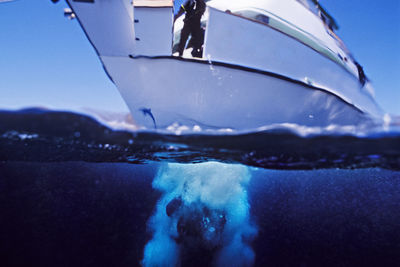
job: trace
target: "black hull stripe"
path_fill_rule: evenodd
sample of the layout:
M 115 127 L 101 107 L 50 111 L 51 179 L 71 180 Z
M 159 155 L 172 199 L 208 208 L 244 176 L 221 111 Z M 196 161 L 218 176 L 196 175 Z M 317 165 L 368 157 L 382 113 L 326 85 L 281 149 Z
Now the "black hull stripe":
M 168 59 L 186 62 L 198 63 L 199 64 L 220 66 L 228 68 L 235 69 L 255 73 L 272 77 L 290 82 L 296 84 L 300 85 L 309 89 L 321 91 L 325 93 L 333 96 L 339 99 L 339 100 L 352 107 L 364 115 L 366 113 L 353 104 L 347 101 L 341 97 L 332 92 L 325 89 L 308 84 L 300 80 L 295 79 L 276 73 L 268 71 L 248 67 L 224 62 L 203 60 L 203 59 L 186 58 L 174 56 L 144 56 L 142 55 L 138 56 L 128 55 L 132 59 L 138 59 L 142 58 L 151 59 Z

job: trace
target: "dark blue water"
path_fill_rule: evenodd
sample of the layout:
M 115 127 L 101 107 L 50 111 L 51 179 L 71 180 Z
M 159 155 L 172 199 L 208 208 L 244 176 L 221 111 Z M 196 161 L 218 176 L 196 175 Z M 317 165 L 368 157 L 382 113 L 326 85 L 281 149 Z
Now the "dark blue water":
M 154 133 L 133 133 L 126 130 L 114 130 L 89 117 L 79 114 L 34 110 L 0 112 L 0 266 L 150 266 L 297 266 L 397 266 L 400 258 L 400 135 L 393 131 L 366 134 L 313 134 L 305 136 L 289 129 L 277 128 L 259 133 L 223 136 L 219 135 L 181 135 Z

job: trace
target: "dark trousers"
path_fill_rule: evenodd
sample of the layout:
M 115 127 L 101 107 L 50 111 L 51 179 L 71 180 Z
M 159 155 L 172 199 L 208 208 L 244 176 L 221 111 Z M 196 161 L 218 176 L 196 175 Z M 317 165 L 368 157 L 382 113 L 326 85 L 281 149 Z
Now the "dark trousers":
M 193 47 L 193 50 L 192 55 L 194 56 L 198 56 L 199 51 L 201 51 L 201 47 L 203 42 L 202 34 L 202 30 L 200 24 L 200 18 L 198 19 L 193 19 L 184 22 L 184 26 L 181 31 L 179 46 L 178 48 L 179 56 L 182 56 L 184 50 L 188 39 L 189 35 L 191 35 L 191 39 L 190 43 Z M 201 52 L 200 55 L 201 57 Z

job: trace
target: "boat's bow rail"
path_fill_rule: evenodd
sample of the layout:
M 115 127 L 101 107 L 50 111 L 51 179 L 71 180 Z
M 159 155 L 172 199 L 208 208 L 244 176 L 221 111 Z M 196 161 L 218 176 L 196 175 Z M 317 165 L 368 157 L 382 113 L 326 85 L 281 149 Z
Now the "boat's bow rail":
M 134 0 L 132 4 L 136 7 L 150 7 L 154 8 L 165 7 L 173 7 L 173 0 Z

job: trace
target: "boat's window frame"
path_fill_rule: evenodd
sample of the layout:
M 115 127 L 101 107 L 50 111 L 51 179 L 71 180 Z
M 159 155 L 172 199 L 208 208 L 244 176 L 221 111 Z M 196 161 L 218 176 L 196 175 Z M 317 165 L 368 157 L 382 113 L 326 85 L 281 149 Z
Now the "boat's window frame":
M 258 20 L 252 18 L 236 13 L 237 11 L 232 12 L 231 10 L 226 10 L 225 13 L 238 17 L 251 21 L 257 23 L 271 27 L 268 23 Z M 243 10 L 239 10 L 239 12 L 242 11 L 251 11 L 255 13 L 258 13 L 254 11 L 249 9 L 241 9 Z M 267 19 L 270 19 L 270 17 L 261 13 L 258 14 L 262 15 L 269 18 Z

